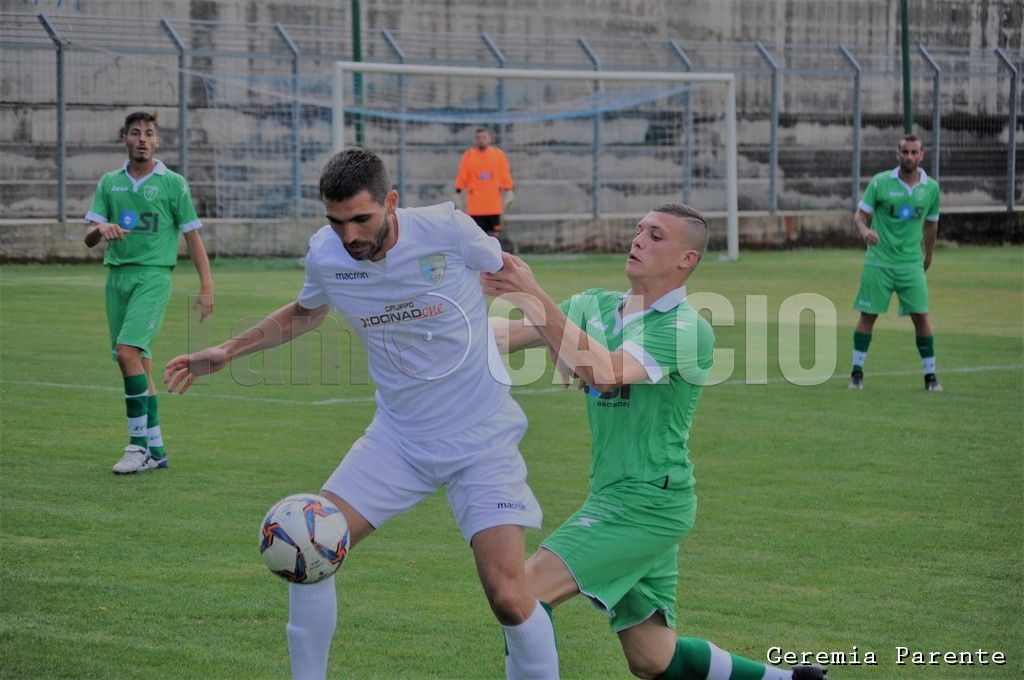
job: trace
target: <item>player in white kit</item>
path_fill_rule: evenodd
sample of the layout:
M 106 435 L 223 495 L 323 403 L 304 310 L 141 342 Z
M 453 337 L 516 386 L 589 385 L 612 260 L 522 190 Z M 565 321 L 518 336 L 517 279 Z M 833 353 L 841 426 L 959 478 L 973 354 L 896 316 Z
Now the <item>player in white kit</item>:
M 363 436 L 356 441 L 321 490 L 346 516 L 354 546 L 390 518 L 408 510 L 443 486 L 463 537 L 469 542 L 488 601 L 505 634 L 507 678 L 549 678 L 543 669 L 558 667 L 550 616 L 530 593 L 525 574 L 525 527 L 540 528 L 541 510 L 526 481 L 526 467 L 517 446 L 526 428 L 525 415 L 509 394 L 509 379 L 496 351 L 478 273 L 498 271 L 502 265 L 500 244 L 450 203 L 421 208 L 398 208 L 398 195 L 380 158 L 364 149 L 349 149 L 331 156 L 321 173 L 320 190 L 329 222 L 312 236 L 305 260 L 305 282 L 297 299 L 274 312 L 249 330 L 216 346 L 170 360 L 163 376 L 170 390 L 184 393 L 197 377 L 219 370 L 236 358 L 275 347 L 319 326 L 333 307 L 343 314 L 363 341 L 376 387 L 377 412 Z M 293 678 L 325 678 L 330 644 L 336 624 L 336 595 L 333 577 L 315 584 L 289 585 L 290 614 L 287 629 Z

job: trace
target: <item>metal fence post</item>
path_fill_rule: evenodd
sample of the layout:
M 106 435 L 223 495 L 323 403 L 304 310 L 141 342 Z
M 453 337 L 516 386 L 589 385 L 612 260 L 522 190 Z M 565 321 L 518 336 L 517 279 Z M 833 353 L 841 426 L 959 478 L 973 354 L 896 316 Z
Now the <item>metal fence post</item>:
M 397 76 L 400 105 L 400 111 L 404 117 L 399 122 L 398 156 L 397 167 L 397 185 L 400 201 L 406 196 L 405 167 L 406 145 L 406 122 L 404 116 L 406 109 L 406 99 L 405 76 L 401 74 Z M 400 63 L 406 63 L 406 56 L 389 29 L 381 29 L 381 34 L 386 43 L 395 53 Z
M 56 53 L 57 139 L 58 157 L 57 161 L 58 171 L 58 186 L 57 219 L 61 222 L 66 222 L 67 172 L 66 110 L 66 61 L 65 42 L 59 36 L 53 24 L 45 14 L 39 14 L 39 20 L 55 45 Z
M 856 210 L 858 202 L 860 187 L 861 120 L 861 67 L 853 55 L 844 45 L 840 44 L 839 48 L 842 54 L 854 70 L 854 99 L 852 129 L 853 136 L 852 165 L 852 209 Z
M 499 79 L 497 86 L 497 90 L 498 106 L 501 113 L 501 122 L 498 127 L 498 138 L 497 143 L 499 146 L 505 143 L 504 139 L 507 132 L 507 125 L 504 121 L 507 113 L 507 106 L 505 92 L 505 84 L 503 79 Z M 502 52 L 496 43 L 487 32 L 481 34 L 482 39 L 489 50 L 498 62 L 501 68 L 507 67 L 507 60 Z
M 186 50 L 185 45 L 167 19 L 161 19 L 161 25 L 178 50 L 178 102 L 179 124 L 178 136 L 179 150 L 179 171 L 184 177 L 189 177 L 188 160 L 188 152 L 189 132 L 187 111 L 188 92 L 186 82 L 187 75 L 186 64 Z
M 683 97 L 684 111 L 684 144 L 682 164 L 683 168 L 683 203 L 689 205 L 692 198 L 692 160 L 693 128 L 694 124 L 692 106 L 692 92 L 688 87 Z M 693 68 L 692 61 L 675 39 L 669 39 L 669 44 L 682 63 L 686 72 L 692 72 Z
M 298 217 L 300 213 L 301 190 L 300 171 L 300 133 L 299 129 L 301 116 L 299 93 L 300 95 L 299 81 L 300 67 L 299 62 L 300 50 L 280 23 L 276 23 L 274 27 L 276 32 L 292 55 L 291 84 L 292 99 L 291 108 L 292 148 L 291 173 L 293 216 Z
M 601 136 L 601 114 L 598 110 L 593 119 L 593 134 L 594 146 L 593 169 L 592 204 L 593 217 L 596 219 L 600 217 L 601 165 L 602 141 Z M 595 52 L 590 47 L 585 38 L 577 37 L 577 42 L 593 65 L 595 71 L 601 71 L 600 61 Z M 595 81 L 594 92 L 599 94 L 603 89 L 603 84 L 599 81 Z
M 1019 71 L 1013 62 L 1003 50 L 997 47 L 995 53 L 1002 66 L 1006 68 L 1010 76 L 1010 110 L 1008 120 L 1007 184 L 1007 192 L 1006 203 L 1007 211 L 1013 211 L 1015 200 L 1015 181 L 1016 131 L 1019 106 L 1018 95 Z
M 919 52 L 933 70 L 933 101 L 932 112 L 933 144 L 932 175 L 935 180 L 939 181 L 940 167 L 941 129 L 940 84 L 941 68 L 924 47 L 919 45 Z
M 778 203 L 777 174 L 778 164 L 778 137 L 779 115 L 779 88 L 778 75 L 779 69 L 777 64 L 763 44 L 759 40 L 756 44 L 756 48 L 771 70 L 770 150 L 769 155 L 770 176 L 769 181 L 769 209 L 772 214 L 777 213 Z

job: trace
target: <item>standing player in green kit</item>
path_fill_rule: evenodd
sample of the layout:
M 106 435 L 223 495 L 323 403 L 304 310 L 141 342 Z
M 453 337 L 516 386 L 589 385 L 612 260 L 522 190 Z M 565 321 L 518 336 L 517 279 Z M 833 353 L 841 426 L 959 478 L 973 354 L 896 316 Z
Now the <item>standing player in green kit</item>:
M 153 157 L 160 143 L 156 113 L 139 111 L 127 115 L 120 136 L 128 157 L 122 167 L 101 177 L 86 219 L 90 224 L 84 239 L 90 249 L 105 239 L 109 243 L 103 259 L 108 271 L 105 292 L 106 310 L 113 352 L 123 378 L 129 441 L 120 460 L 112 467 L 114 473 L 127 474 L 168 467 L 168 463 L 160 426 L 156 391 L 151 375 L 151 347 L 160 330 L 172 290 L 172 272 L 177 261 L 179 234 L 183 234 L 201 283 L 194 307 L 199 309 L 200 322 L 212 312 L 214 302 L 209 261 L 198 230 L 202 225 L 196 214 L 187 180 Z
M 899 142 L 897 153 L 898 165 L 895 169 L 876 174 L 870 182 L 854 216 L 857 228 L 868 247 L 859 290 L 853 307 L 861 313 L 854 333 L 853 366 L 849 384 L 849 389 L 862 390 L 864 385 L 864 366 L 877 315 L 887 312 L 893 292 L 898 296 L 900 316 L 910 315 L 915 329 L 917 348 L 921 358 L 925 390 L 936 392 L 943 390 L 936 376 L 934 337 L 928 314 L 928 293 L 925 273 L 931 264 L 940 210 L 939 184 L 920 168 L 924 155 L 920 138 L 909 134 Z

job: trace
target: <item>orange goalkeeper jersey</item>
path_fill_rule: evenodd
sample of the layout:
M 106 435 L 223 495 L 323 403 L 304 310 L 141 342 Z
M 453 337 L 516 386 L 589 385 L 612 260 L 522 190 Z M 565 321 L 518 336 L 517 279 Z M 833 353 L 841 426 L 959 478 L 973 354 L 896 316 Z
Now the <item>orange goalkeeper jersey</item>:
M 513 190 L 513 183 L 506 154 L 499 148 L 492 145 L 483 150 L 475 146 L 465 151 L 461 159 L 455 182 L 456 190 L 467 190 L 466 212 L 471 215 L 502 215 L 502 199 L 501 190 Z

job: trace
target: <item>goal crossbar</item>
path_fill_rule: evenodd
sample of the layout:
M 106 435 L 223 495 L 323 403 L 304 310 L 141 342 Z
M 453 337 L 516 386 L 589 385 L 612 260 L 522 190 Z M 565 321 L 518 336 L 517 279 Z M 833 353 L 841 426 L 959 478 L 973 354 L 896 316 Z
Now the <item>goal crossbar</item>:
M 726 183 L 727 255 L 729 260 L 738 260 L 738 205 L 737 172 L 736 97 L 735 75 L 730 73 L 579 70 L 502 68 L 336 61 L 332 71 L 332 145 L 335 152 L 345 147 L 344 123 L 345 99 L 345 80 L 348 73 L 380 73 L 398 75 L 450 76 L 472 78 L 573 80 L 686 83 L 723 83 L 727 90 L 724 115 L 724 139 L 726 155 Z

